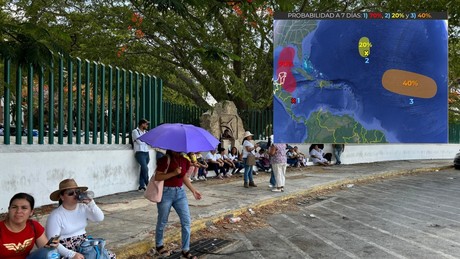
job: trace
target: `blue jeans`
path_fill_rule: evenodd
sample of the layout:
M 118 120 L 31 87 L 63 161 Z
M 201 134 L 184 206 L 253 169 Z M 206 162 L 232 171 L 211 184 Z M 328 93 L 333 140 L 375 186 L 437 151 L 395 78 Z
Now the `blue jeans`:
M 155 237 L 156 247 L 163 246 L 163 239 L 164 231 L 167 224 L 170 211 L 172 206 L 174 208 L 180 219 L 181 229 L 182 251 L 189 251 L 190 247 L 191 223 L 191 219 L 188 202 L 184 188 L 185 187 L 167 187 L 165 186 L 163 190 L 163 194 L 161 203 L 157 203 L 158 216 L 157 219 L 156 232 Z
M 244 182 L 253 182 L 253 167 L 252 165 L 248 165 L 246 164 L 247 158 L 243 158 L 244 164 Z
M 334 154 L 336 158 L 336 162 L 337 164 L 341 164 L 341 160 L 340 157 L 342 153 L 343 150 L 341 149 L 337 149 L 337 147 L 334 151 Z
M 276 181 L 273 170 L 272 170 L 270 179 L 269 183 L 273 186 L 276 186 Z
M 139 188 L 145 188 L 148 184 L 149 180 L 148 173 L 148 164 L 150 160 L 148 152 L 139 152 L 139 151 L 135 153 L 135 157 L 137 161 L 140 165 L 140 171 L 139 184 Z
M 297 166 L 298 160 L 299 159 L 293 158 L 288 158 L 287 160 L 287 164 L 288 164 L 294 167 Z

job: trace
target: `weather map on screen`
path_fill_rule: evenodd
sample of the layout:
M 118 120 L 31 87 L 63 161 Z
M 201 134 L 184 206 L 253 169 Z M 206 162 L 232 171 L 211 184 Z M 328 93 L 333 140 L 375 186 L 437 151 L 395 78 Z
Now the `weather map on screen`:
M 274 141 L 286 143 L 446 143 L 448 139 L 448 50 L 447 13 L 381 13 L 369 12 L 367 13 L 275 13 L 274 30 L 274 69 L 273 73 L 274 111 Z

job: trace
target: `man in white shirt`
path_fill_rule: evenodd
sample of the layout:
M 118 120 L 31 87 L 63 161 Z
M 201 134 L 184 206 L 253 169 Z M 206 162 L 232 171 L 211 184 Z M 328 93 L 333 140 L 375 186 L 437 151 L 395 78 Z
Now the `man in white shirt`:
M 148 128 L 149 122 L 145 119 L 140 119 L 138 125 L 138 127 L 132 131 L 133 146 L 135 154 L 136 161 L 139 163 L 140 167 L 139 188 L 137 189 L 140 191 L 145 191 L 149 180 L 148 177 L 148 164 L 150 160 L 149 155 L 148 145 L 144 142 L 138 139 L 141 136 L 146 133 Z
M 210 168 L 214 169 L 217 178 L 222 179 L 223 179 L 223 175 L 225 172 L 224 164 L 222 160 L 221 160 L 216 152 L 216 150 L 212 150 L 206 155 L 205 159 L 208 164 Z

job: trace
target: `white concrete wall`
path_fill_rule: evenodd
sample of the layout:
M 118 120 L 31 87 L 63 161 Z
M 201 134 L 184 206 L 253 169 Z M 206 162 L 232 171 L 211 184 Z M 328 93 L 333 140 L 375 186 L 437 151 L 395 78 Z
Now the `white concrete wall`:
M 121 149 L 110 150 L 110 145 L 97 147 L 96 145 L 89 149 L 78 145 L 64 147 L 58 146 L 22 145 L 24 150 L 20 151 L 22 146 L 13 146 L 11 152 L 7 152 L 7 147 L 0 147 L 0 213 L 6 212 L 11 197 L 17 192 L 27 192 L 34 196 L 36 203 L 36 207 L 54 203 L 49 198 L 50 193 L 58 189 L 59 181 L 68 178 L 74 178 L 79 185 L 87 186 L 95 192 L 96 197 L 122 192 L 138 190 L 139 167 L 134 158 L 133 152 L 128 146 Z M 149 175 L 152 175 L 152 170 L 156 166 L 153 149 L 150 153 Z
M 100 196 L 129 191 L 137 190 L 138 185 L 139 169 L 129 145 L 0 145 L 0 213 L 6 212 L 10 198 L 17 192 L 26 192 L 32 194 L 36 200 L 36 207 L 53 203 L 49 198 L 49 194 L 58 188 L 59 182 L 66 178 L 74 178 L 79 185 L 85 185 L 95 192 L 96 196 Z M 345 146 L 345 151 L 342 155 L 342 164 L 368 163 L 380 161 L 418 159 L 453 159 L 460 148 L 460 144 L 419 144 L 354 145 L 350 144 Z M 152 171 L 156 166 L 155 159 L 155 153 L 152 149 L 150 154 L 149 175 L 152 175 Z M 308 154 L 309 145 L 297 145 L 303 153 Z M 325 144 L 325 152 L 332 152 L 331 145 Z
M 431 159 L 454 159 L 455 154 L 459 152 L 460 144 L 375 144 L 371 145 L 359 144 L 347 144 L 344 151 L 341 156 L 342 164 L 368 163 L 381 161 L 404 160 Z M 300 151 L 308 156 L 308 150 L 310 145 L 298 145 Z M 328 153 L 333 153 L 332 144 L 325 144 L 324 152 Z M 335 160 L 334 155 L 332 160 Z M 290 144 L 293 146 L 296 144 Z

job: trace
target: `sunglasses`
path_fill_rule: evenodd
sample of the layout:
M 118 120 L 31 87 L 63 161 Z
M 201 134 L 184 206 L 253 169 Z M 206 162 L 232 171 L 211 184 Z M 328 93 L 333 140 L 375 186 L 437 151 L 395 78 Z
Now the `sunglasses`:
M 65 195 L 69 196 L 73 196 L 76 195 L 77 191 L 73 190 L 65 192 Z

